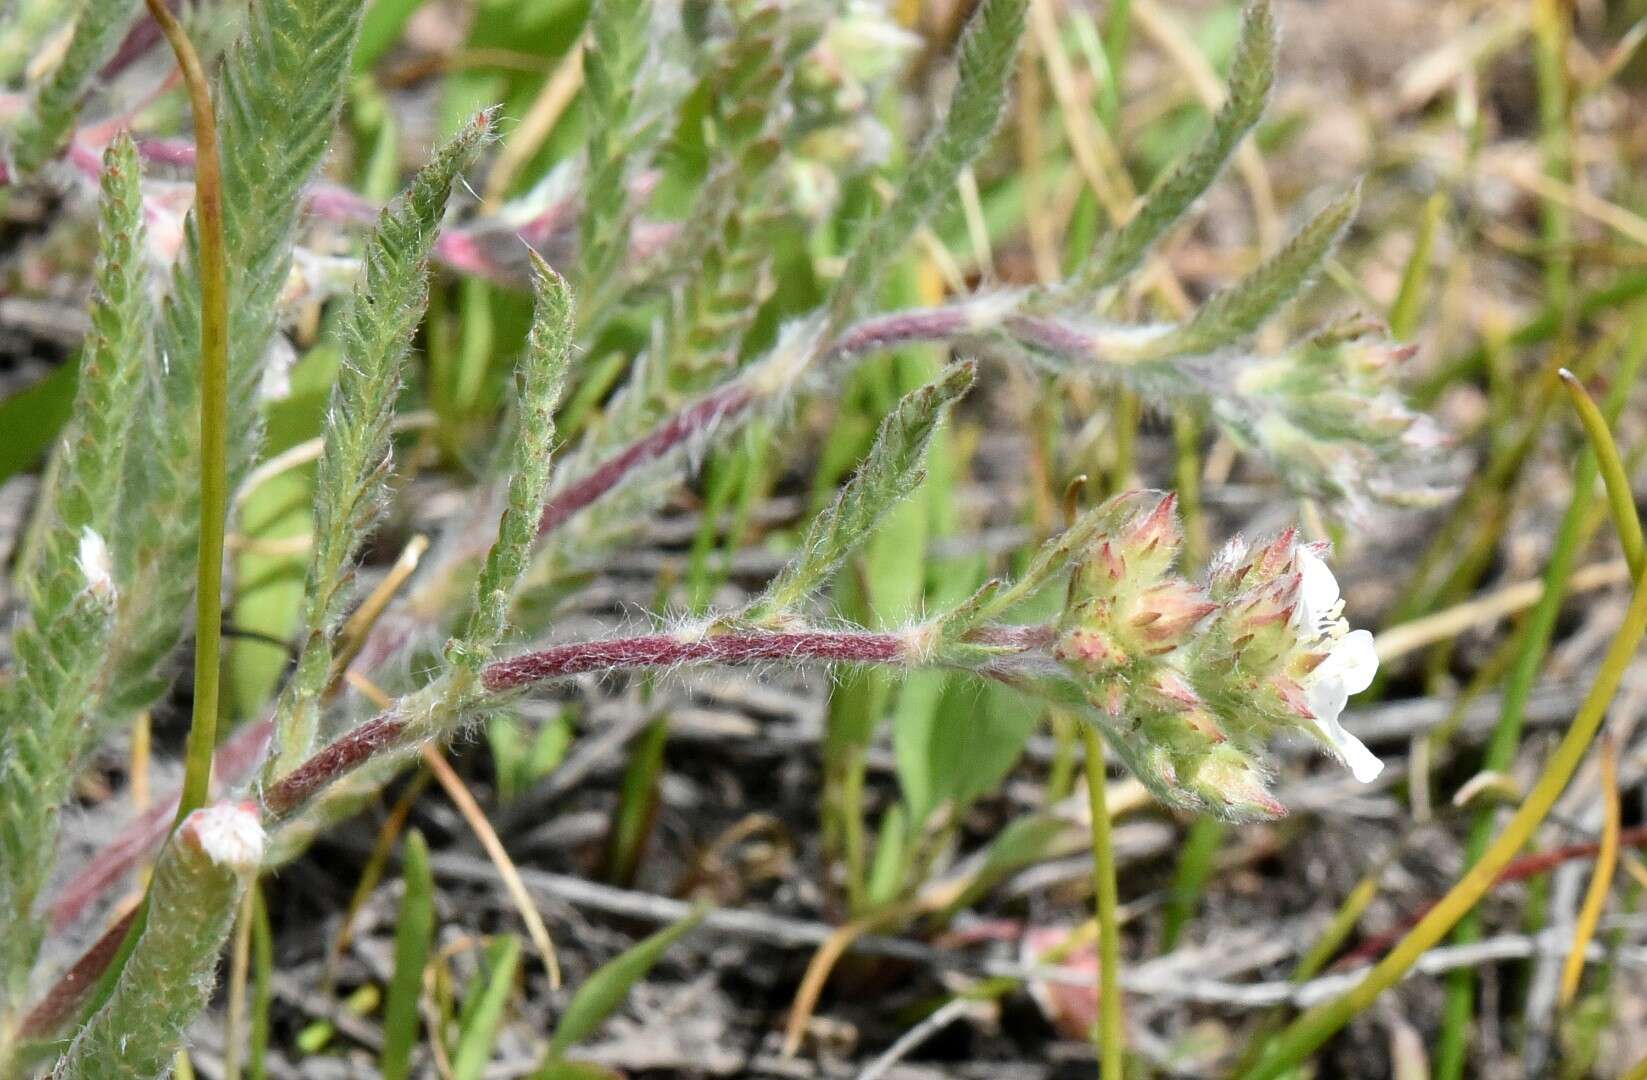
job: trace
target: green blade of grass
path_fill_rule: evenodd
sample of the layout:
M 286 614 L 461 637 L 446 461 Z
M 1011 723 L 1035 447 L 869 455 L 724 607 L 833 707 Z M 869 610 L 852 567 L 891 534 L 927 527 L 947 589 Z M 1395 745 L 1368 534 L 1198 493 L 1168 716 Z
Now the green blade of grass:
M 1608 422 L 1575 375 L 1563 367 L 1560 375 L 1587 436 L 1604 484 L 1611 513 L 1618 536 L 1633 577 L 1639 577 L 1643 567 L 1643 533 L 1626 469 L 1608 427 Z
M 521 942 L 511 934 L 495 939 L 487 954 L 487 972 L 484 985 L 471 991 L 472 996 L 466 1003 L 457 1046 L 452 1059 L 452 1080 L 479 1080 L 492 1057 L 493 1048 L 519 965 L 521 954 Z
M 680 921 L 648 937 L 604 965 L 588 977 L 575 994 L 562 1015 L 550 1045 L 547 1064 L 535 1075 L 539 1078 L 554 1074 L 550 1071 L 568 1050 L 588 1037 L 619 1007 L 635 983 L 644 977 L 673 944 L 697 927 L 707 913 L 707 909 L 700 908 Z
M 383 1080 L 405 1080 L 410 1074 L 412 1053 L 418 1042 L 419 1031 L 418 1002 L 434 928 L 433 883 L 426 844 L 420 832 L 413 828 L 406 834 L 403 850 L 403 872 L 404 892 L 399 911 L 395 937 L 395 965 L 386 996 L 383 1026 L 384 1041 L 378 1064 Z

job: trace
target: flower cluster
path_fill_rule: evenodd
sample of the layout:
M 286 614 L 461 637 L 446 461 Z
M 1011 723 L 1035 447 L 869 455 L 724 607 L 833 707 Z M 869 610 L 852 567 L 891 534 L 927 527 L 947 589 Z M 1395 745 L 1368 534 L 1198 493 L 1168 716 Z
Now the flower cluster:
M 1285 810 L 1270 792 L 1262 754 L 1270 736 L 1286 728 L 1306 731 L 1366 783 L 1377 776 L 1382 765 L 1338 720 L 1350 696 L 1368 687 L 1378 665 L 1369 632 L 1349 629 L 1323 544 L 1300 543 L 1293 529 L 1260 546 L 1234 540 L 1217 555 L 1201 584 L 1173 572 L 1182 537 L 1172 498 L 1131 493 L 1111 501 L 1108 518 L 1075 567 L 1052 652 L 1131 769 L 1158 795 L 1172 804 L 1240 819 L 1279 816 Z
M 1354 515 L 1375 501 L 1395 505 L 1425 505 L 1444 497 L 1452 486 L 1445 474 L 1447 439 L 1430 418 L 1408 407 L 1394 386 L 1398 367 L 1413 355 L 1415 346 L 1393 344 L 1377 325 L 1353 322 L 1329 329 L 1274 356 L 1255 357 L 1240 365 L 1220 365 L 1233 385 L 1215 387 L 1208 402 L 1227 429 L 1272 459 L 1294 467 L 1288 482 L 1303 492 L 1343 505 Z

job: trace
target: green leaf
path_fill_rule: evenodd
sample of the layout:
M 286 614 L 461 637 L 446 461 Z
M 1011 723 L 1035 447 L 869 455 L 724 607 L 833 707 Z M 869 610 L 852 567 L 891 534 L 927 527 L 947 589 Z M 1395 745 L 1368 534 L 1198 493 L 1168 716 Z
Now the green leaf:
M 108 544 L 128 541 L 117 507 L 123 464 L 152 315 L 149 301 L 139 171 L 133 142 L 123 135 L 112 144 L 105 158 L 96 287 L 70 424 L 39 512 L 40 549 L 19 570 L 16 585 L 27 611 L 12 633 L 15 677 L 0 695 L 0 897 L 0 1002 L 16 1002 L 35 958 L 43 928 L 33 911 L 57 851 L 58 809 L 67 800 L 90 734 L 89 718 L 116 620 L 116 590 L 110 562 Z
M 630 221 L 628 180 L 639 161 L 643 160 L 645 144 L 632 129 L 635 120 L 637 91 L 650 43 L 651 4 L 646 0 L 596 0 L 591 7 L 583 66 L 589 128 L 578 278 L 579 288 L 590 296 L 603 290 L 627 253 Z
M 24 173 L 33 173 L 62 148 L 100 69 L 113 53 L 132 24 L 138 5 L 137 0 L 83 0 L 68 48 L 27 105 L 14 136 L 13 149 L 18 170 Z
M 1269 0 L 1254 0 L 1246 10 L 1239 44 L 1231 70 L 1227 96 L 1202 140 L 1181 162 L 1155 184 L 1128 222 L 1106 235 L 1090 259 L 1058 291 L 1061 296 L 1082 301 L 1128 275 L 1160 239 L 1211 186 L 1246 133 L 1256 124 L 1264 111 L 1273 82 L 1276 63 L 1277 31 Z
M 1359 206 L 1359 190 L 1354 189 L 1336 198 L 1300 229 L 1281 250 L 1236 284 L 1212 296 L 1185 325 L 1141 345 L 1136 354 L 1126 358 L 1135 361 L 1160 361 L 1188 355 L 1204 355 L 1234 344 L 1256 331 L 1263 322 L 1303 291 L 1348 228 Z
M 974 680 L 924 673 L 905 682 L 893 728 L 893 744 L 899 780 L 913 822 L 918 829 L 936 812 L 947 806 L 959 813 L 978 798 L 994 790 L 1017 763 L 1039 720 L 1039 712 L 1017 693 Z M 917 691 L 925 683 L 932 701 Z
M 403 842 L 403 873 L 404 891 L 396 926 L 394 971 L 388 988 L 384 1012 L 384 1041 L 377 1065 L 384 1080 L 405 1080 L 409 1077 L 412 1053 L 418 1042 L 420 1025 L 418 1011 L 423 975 L 434 930 L 433 881 L 426 844 L 419 830 L 410 829 Z
M 206 1005 L 215 981 L 218 955 L 228 935 L 241 893 L 256 870 L 263 839 L 253 813 L 230 802 L 194 812 L 173 834 L 156 863 L 148 895 L 146 923 L 108 999 L 77 1034 L 52 1074 L 59 1080 L 147 1080 L 164 1074 L 189 1025 Z
M 287 281 L 302 194 L 327 152 L 342 98 L 363 0 L 261 0 L 249 8 L 245 33 L 224 59 L 216 92 L 223 181 L 223 204 L 230 279 L 228 483 L 237 488 L 262 441 L 256 397 L 276 330 L 276 307 Z M 146 449 L 128 467 L 128 494 L 122 509 L 139 541 L 128 565 L 146 587 L 123 607 L 107 713 L 111 722 L 153 702 L 168 684 L 159 674 L 166 658 L 192 627 L 188 612 L 197 558 L 200 491 L 197 481 L 200 355 L 199 269 L 196 231 L 191 215 L 156 335 L 157 371 L 142 406 L 132 440 Z
M 472 990 L 465 1007 L 458 1043 L 452 1059 L 452 1080 L 479 1080 L 492 1055 L 492 1050 L 519 964 L 521 949 L 519 940 L 510 934 L 495 940 L 487 952 L 486 981 L 478 991 Z
M 317 467 L 311 554 L 305 576 L 302 644 L 297 665 L 276 706 L 274 753 L 268 769 L 271 779 L 299 763 L 313 748 L 319 722 L 319 700 L 330 679 L 333 657 L 332 638 L 349 600 L 355 554 L 381 518 L 386 502 L 386 478 L 391 461 L 390 426 L 413 336 L 427 305 L 429 259 L 453 185 L 491 133 L 491 115 L 481 112 L 452 139 L 417 176 L 403 197 L 384 210 L 364 250 L 362 274 L 339 321 L 340 362 L 326 415 L 323 451 Z
M 563 279 L 533 251 L 536 300 L 532 328 L 517 377 L 518 430 L 511 450 L 510 479 L 498 534 L 476 583 L 475 610 L 464 633 L 448 646 L 448 657 L 471 670 L 477 670 L 504 635 L 511 597 L 527 565 L 548 489 L 555 429 L 554 414 L 561 395 L 571 354 L 572 336 L 572 296 Z
M 884 422 L 865 462 L 829 507 L 815 518 L 801 545 L 801 554 L 782 571 L 763 594 L 747 607 L 739 617 L 754 622 L 768 621 L 788 613 L 831 578 L 857 545 L 865 541 L 888 512 L 909 496 L 925 476 L 924 461 L 928 445 L 951 406 L 971 388 L 975 367 L 969 363 L 952 366 L 940 379 L 905 396 Z
M 901 257 L 910 237 L 952 191 L 962 171 L 988 146 L 1005 105 L 1029 0 L 984 0 L 970 21 L 960 48 L 956 87 L 942 123 L 917 154 L 889 207 L 874 219 L 857 242 L 829 302 L 829 321 L 836 328 L 844 324 L 861 298 L 875 294 L 881 275 Z
M 77 381 L 78 361 L 77 356 L 58 366 L 44 377 L 0 401 L 0 430 L 7 434 L 0 442 L 0 484 L 35 466 L 51 445 L 71 416 Z
M 559 1060 L 569 1049 L 590 1036 L 622 1003 L 635 983 L 644 977 L 672 945 L 700 925 L 708 910 L 700 908 L 673 925 L 657 932 L 633 946 L 591 974 L 577 990 L 561 1018 L 550 1045 L 547 1062 L 534 1076 L 534 1080 L 544 1080 L 555 1075 L 551 1070 L 559 1064 Z

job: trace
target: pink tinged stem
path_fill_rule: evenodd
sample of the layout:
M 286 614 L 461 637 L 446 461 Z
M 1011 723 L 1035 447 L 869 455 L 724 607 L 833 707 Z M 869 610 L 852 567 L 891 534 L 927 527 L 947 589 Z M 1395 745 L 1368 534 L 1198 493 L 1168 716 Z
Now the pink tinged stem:
M 139 909 L 135 906 L 107 929 L 55 983 L 24 1019 L 20 1032 L 25 1039 L 40 1039 L 51 1035 L 77 1011 L 115 957 L 129 932 Z
M 486 666 L 480 678 L 485 690 L 495 693 L 523 689 L 539 682 L 587 673 L 637 668 L 664 668 L 685 664 L 745 665 L 765 662 L 881 664 L 901 662 L 906 656 L 904 640 L 893 633 L 801 631 L 718 634 L 690 641 L 664 634 L 562 645 Z M 411 731 L 407 718 L 392 710 L 378 715 L 336 739 L 271 786 L 264 794 L 264 807 L 272 819 L 289 818 L 326 787 L 376 756 L 402 747 Z
M 657 461 L 721 423 L 745 413 L 758 399 L 753 389 L 735 381 L 706 394 L 594 468 L 581 479 L 550 498 L 539 521 L 539 537 L 550 532 L 621 485 L 630 472 Z M 906 344 L 949 340 L 963 335 L 971 328 L 967 309 L 960 306 L 901 312 L 869 319 L 845 331 L 820 353 L 821 362 L 839 361 Z
M 629 473 L 662 458 L 675 448 L 688 443 L 723 420 L 744 412 L 754 400 L 751 391 L 739 384 L 730 384 L 706 395 L 671 417 L 649 434 L 634 442 L 595 468 L 583 478 L 550 498 L 540 517 L 539 536 L 550 532 L 618 486 Z
M 277 820 L 289 817 L 327 786 L 376 756 L 401 744 L 407 732 L 408 722 L 402 715 L 391 711 L 379 715 L 361 724 L 324 747 L 271 786 L 264 794 L 264 807 L 270 817 Z
M 874 664 L 896 663 L 906 657 L 904 640 L 894 633 L 802 631 L 716 634 L 687 641 L 673 635 L 662 634 L 558 646 L 488 665 L 482 672 L 482 683 L 488 691 L 501 692 L 524 688 L 537 682 L 598 671 L 703 663 L 737 665 L 777 661 Z

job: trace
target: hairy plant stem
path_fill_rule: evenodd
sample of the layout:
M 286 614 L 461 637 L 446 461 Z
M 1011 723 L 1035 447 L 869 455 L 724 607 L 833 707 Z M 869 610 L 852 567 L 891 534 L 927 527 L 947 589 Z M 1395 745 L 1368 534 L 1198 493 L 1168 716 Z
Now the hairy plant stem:
M 513 692 L 545 681 L 588 673 L 635 669 L 665 669 L 686 664 L 746 665 L 772 662 L 905 665 L 914 662 L 907 636 L 892 633 L 806 630 L 729 632 L 696 637 L 682 634 L 656 634 L 562 645 L 483 666 L 476 689 L 483 695 Z M 409 712 L 396 708 L 378 715 L 339 737 L 271 785 L 264 794 L 264 808 L 275 820 L 288 819 L 326 787 L 373 758 L 403 748 L 408 739 L 437 733 L 422 730 Z
M 670 416 L 649 432 L 610 456 L 564 488 L 552 492 L 540 518 L 539 535 L 548 534 L 622 484 L 631 473 L 700 438 L 721 424 L 738 420 L 774 390 L 762 390 L 752 372 L 708 391 Z M 910 343 L 945 341 L 964 333 L 976 323 L 967 306 L 957 305 L 927 310 L 905 311 L 865 319 L 817 350 L 815 363 L 825 364 L 864 356 L 870 353 Z
M 1099 954 L 1096 992 L 1098 996 L 1099 1022 L 1093 1034 L 1100 1063 L 1100 1080 L 1124 1080 L 1125 1027 L 1120 979 L 1120 944 L 1117 918 L 1118 892 L 1109 815 L 1106 801 L 1107 779 L 1103 738 L 1093 723 L 1077 721 L 1085 748 L 1085 765 L 1092 833 L 1093 878 L 1095 894 L 1095 912 L 1099 935 Z
M 185 774 L 176 817 L 177 824 L 204 804 L 209 789 L 219 703 L 223 551 L 229 498 L 227 473 L 228 389 L 228 276 L 224 234 L 221 167 L 215 114 L 205 71 L 182 26 L 162 0 L 145 0 L 149 11 L 175 53 L 190 100 L 196 144 L 194 217 L 199 243 L 201 308 L 200 508 L 196 603 L 196 638 L 192 718 L 185 755 Z
M 991 312 L 986 304 L 974 303 L 902 311 L 867 318 L 851 326 L 818 350 L 807 367 L 817 367 L 858 359 L 883 350 L 913 344 L 941 344 L 1001 334 L 1018 346 L 1079 362 L 1127 363 L 1130 357 L 1100 355 L 1099 342 L 1092 334 L 1050 316 Z M 558 491 L 552 492 L 538 523 L 541 538 L 622 485 L 633 472 L 701 439 L 719 425 L 736 422 L 783 388 L 763 385 L 758 364 L 739 377 L 707 392 Z

